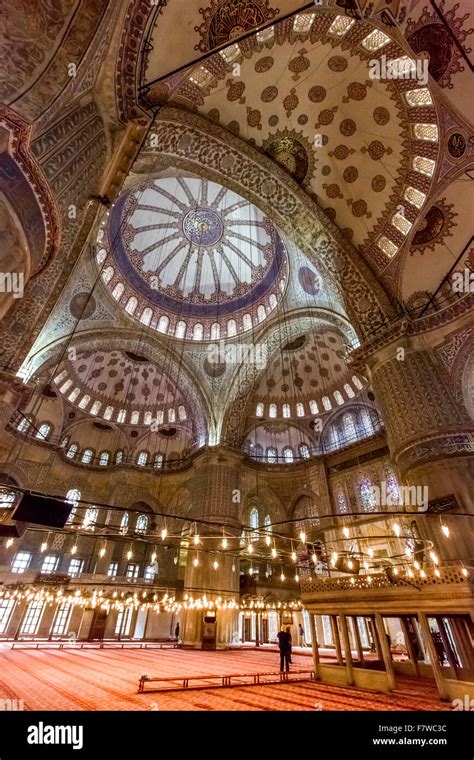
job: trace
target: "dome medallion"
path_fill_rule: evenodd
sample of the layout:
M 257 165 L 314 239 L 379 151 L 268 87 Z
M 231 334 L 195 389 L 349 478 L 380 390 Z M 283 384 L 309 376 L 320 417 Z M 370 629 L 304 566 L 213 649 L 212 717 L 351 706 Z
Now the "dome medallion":
M 102 227 L 97 238 L 97 259 L 102 271 L 102 276 L 113 296 L 125 309 L 129 315 L 153 329 L 184 339 L 209 340 L 243 333 L 264 321 L 276 307 L 286 284 L 288 267 L 285 246 L 275 227 L 259 209 L 237 194 L 215 183 L 195 178 L 157 178 L 124 193 L 115 204 L 110 214 L 108 230 Z

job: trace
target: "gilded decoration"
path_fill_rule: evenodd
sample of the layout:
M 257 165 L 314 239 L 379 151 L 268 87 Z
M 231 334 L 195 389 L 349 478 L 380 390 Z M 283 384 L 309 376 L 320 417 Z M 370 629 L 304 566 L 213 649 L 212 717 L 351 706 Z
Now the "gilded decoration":
M 305 137 L 300 133 L 288 130 L 285 130 L 270 136 L 265 142 L 263 146 L 263 150 L 290 174 L 300 184 L 310 180 L 314 170 L 315 161 L 313 151 Z
M 458 18 L 457 11 L 460 3 L 455 4 L 451 9 L 445 10 L 445 0 L 439 0 L 438 11 L 425 7 L 417 22 L 408 17 L 405 35 L 408 42 L 415 53 L 428 53 L 428 70 L 431 77 L 442 87 L 453 88 L 452 79 L 456 73 L 464 71 L 463 59 L 461 49 L 474 28 L 464 29 L 465 22 L 469 17 L 468 13 Z
M 280 12 L 278 8 L 272 8 L 267 0 L 211 0 L 211 5 L 198 9 L 204 19 L 200 26 L 195 26 L 195 31 L 199 33 L 201 39 L 199 43 L 195 45 L 195 49 L 204 53 L 270 21 Z
M 419 253 L 423 253 L 427 250 L 434 250 L 437 244 L 445 244 L 446 238 L 452 236 L 452 230 L 455 225 L 454 218 L 458 215 L 453 210 L 455 205 L 446 203 L 446 199 L 442 198 L 435 203 L 426 213 L 423 219 L 419 222 L 411 243 L 411 254 Z

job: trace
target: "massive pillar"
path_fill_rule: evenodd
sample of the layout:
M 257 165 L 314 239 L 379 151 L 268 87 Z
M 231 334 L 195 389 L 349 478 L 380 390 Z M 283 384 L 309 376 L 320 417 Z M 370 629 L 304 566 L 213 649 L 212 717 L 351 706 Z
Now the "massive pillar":
M 427 488 L 430 518 L 418 521 L 425 537 L 433 540 L 443 559 L 453 559 L 472 556 L 472 528 L 467 517 L 449 521 L 451 528 L 450 542 L 444 540 L 439 519 L 430 516 L 440 512 L 474 513 L 474 422 L 471 418 L 465 401 L 469 383 L 474 387 L 474 378 L 448 368 L 448 360 L 457 345 L 454 338 L 447 338 L 448 334 L 460 335 L 464 326 L 458 325 L 459 334 L 449 326 L 421 334 L 415 334 L 414 325 L 401 323 L 394 326 L 391 334 L 358 351 L 358 359 L 369 367 L 371 379 L 386 430 L 391 455 L 400 472 L 403 485 Z
M 238 639 L 239 607 L 239 562 L 238 557 L 240 534 L 238 456 L 220 453 L 218 449 L 212 449 L 201 457 L 188 484 L 193 500 L 191 517 L 208 524 L 195 523 L 201 541 L 196 545 L 192 534 L 187 540 L 189 544 L 185 576 L 184 591 L 188 607 L 185 611 L 181 636 L 183 645 L 194 648 L 225 649 Z M 222 544 L 224 534 L 227 541 L 227 549 Z M 199 608 L 193 606 L 198 599 L 202 604 Z

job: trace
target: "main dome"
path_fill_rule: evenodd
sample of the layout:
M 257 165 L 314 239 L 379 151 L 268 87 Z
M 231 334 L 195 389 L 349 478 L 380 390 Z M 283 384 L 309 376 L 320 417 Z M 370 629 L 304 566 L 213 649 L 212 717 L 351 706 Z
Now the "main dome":
M 256 207 L 234 192 L 208 180 L 188 177 L 154 179 L 123 194 L 114 205 L 109 217 L 108 228 L 101 226 L 97 238 L 97 261 L 102 270 L 102 277 L 114 297 L 134 318 L 156 330 L 181 338 L 197 340 L 209 340 L 243 333 L 265 320 L 276 307 L 287 278 L 287 258 L 283 241 L 269 219 Z

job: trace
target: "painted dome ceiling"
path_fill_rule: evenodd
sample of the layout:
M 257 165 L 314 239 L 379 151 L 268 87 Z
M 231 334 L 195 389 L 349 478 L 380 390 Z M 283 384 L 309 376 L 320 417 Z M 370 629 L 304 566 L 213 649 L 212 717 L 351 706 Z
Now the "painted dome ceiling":
M 160 424 L 173 423 L 186 420 L 189 416 L 189 405 L 178 385 L 163 369 L 143 356 L 122 350 L 78 350 L 74 361 L 65 360 L 60 366 L 54 382 L 65 399 L 85 412 L 99 418 L 123 424 L 150 425 L 154 419 Z
M 383 269 L 396 253 L 418 217 L 431 184 L 438 152 L 437 115 L 428 85 L 419 79 L 407 78 L 392 79 L 374 75 L 370 63 L 382 57 L 401 61 L 400 66 L 410 67 L 411 61 L 404 49 L 388 35 L 368 23 L 321 10 L 298 14 L 294 19 L 279 22 L 240 43 L 235 42 L 193 68 L 150 86 L 149 95 L 151 102 L 173 102 L 199 112 L 255 146 L 275 161 L 314 197 L 347 238 L 362 249 L 367 256 Z
M 313 334 L 300 336 L 283 347 L 280 353 L 273 357 L 258 382 L 253 393 L 251 414 L 261 417 L 270 418 L 312 416 L 329 411 L 354 398 L 360 393 L 366 382 L 349 369 L 346 362 L 348 351 L 347 342 L 337 330 L 327 329 Z
M 284 244 L 270 220 L 253 205 L 235 193 L 211 181 L 189 177 L 154 179 L 122 195 L 114 205 L 108 221 L 108 228 L 101 227 L 97 240 L 97 260 L 102 272 L 102 277 L 113 296 L 131 316 L 154 329 L 180 338 L 206 340 L 242 333 L 264 320 L 275 309 L 286 282 L 287 262 Z

